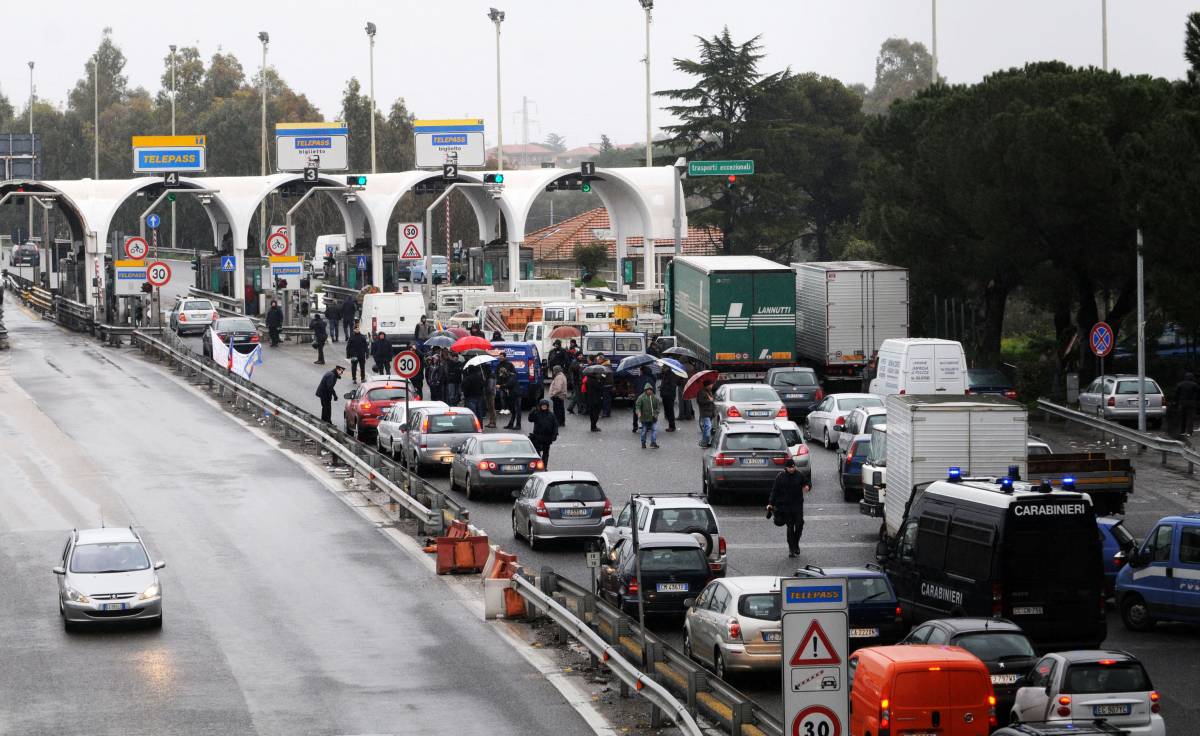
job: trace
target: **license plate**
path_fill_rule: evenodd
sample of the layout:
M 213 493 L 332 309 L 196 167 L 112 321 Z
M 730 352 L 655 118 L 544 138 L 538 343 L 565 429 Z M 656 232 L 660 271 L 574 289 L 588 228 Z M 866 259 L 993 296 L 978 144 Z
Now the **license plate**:
M 803 399 L 807 397 L 805 395 L 796 393 L 788 394 L 787 393 L 786 398 L 791 399 Z
M 126 609 L 126 603 L 122 602 L 117 603 L 106 603 L 102 604 L 103 608 L 102 610 L 109 611 L 117 611 Z
M 1131 704 L 1122 704 L 1120 705 L 1097 705 L 1093 706 L 1093 716 L 1112 716 L 1129 715 L 1131 712 Z
M 741 458 L 741 464 L 746 465 L 766 465 L 768 461 L 764 458 Z
M 763 632 L 762 636 L 764 641 L 769 642 L 782 642 L 782 632 Z
M 591 513 L 589 509 L 564 509 L 561 514 L 565 517 L 582 517 L 587 516 Z
M 522 465 L 510 464 L 506 464 L 501 466 L 502 471 L 507 472 L 523 472 L 527 466 Z
M 749 416 L 769 416 L 770 412 L 766 410 L 754 410 L 747 412 Z
M 1016 683 L 1020 676 L 1017 674 L 993 674 L 991 677 L 991 681 L 993 685 L 1011 685 Z
M 1013 616 L 1030 615 L 1041 615 L 1045 612 L 1042 606 L 1015 606 L 1013 609 Z
M 656 587 L 657 592 L 663 593 L 664 592 L 687 592 L 689 588 L 688 583 L 658 583 Z
M 871 638 L 879 636 L 879 628 L 851 628 L 849 631 L 849 638 Z

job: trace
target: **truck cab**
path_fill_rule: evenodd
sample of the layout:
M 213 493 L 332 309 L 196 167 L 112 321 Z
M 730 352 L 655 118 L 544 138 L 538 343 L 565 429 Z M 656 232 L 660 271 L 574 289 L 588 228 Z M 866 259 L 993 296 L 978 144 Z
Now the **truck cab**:
M 1157 620 L 1200 623 L 1200 513 L 1162 517 L 1140 546 L 1131 553 L 1127 564 L 1118 573 L 1116 583 L 1116 597 L 1125 627 L 1137 631 L 1149 630 Z
M 872 427 L 870 446 L 862 467 L 862 481 L 863 495 L 859 502 L 860 514 L 873 517 L 882 517 L 884 512 L 887 462 L 887 423 Z

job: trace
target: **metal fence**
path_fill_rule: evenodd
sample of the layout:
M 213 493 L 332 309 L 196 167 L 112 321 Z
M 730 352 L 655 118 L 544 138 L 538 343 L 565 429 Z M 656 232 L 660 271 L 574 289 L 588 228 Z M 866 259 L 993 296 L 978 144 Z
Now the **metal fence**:
M 1167 465 L 1169 456 L 1181 459 L 1186 465 L 1186 472 L 1193 475 L 1195 465 L 1200 462 L 1200 453 L 1183 442 L 1141 432 L 1132 428 L 1060 405 L 1045 399 L 1038 399 L 1037 408 L 1047 417 L 1052 416 L 1087 426 L 1100 432 L 1106 438 L 1108 434 L 1123 439 L 1137 446 L 1140 452 L 1150 450 L 1161 453 L 1161 465 Z

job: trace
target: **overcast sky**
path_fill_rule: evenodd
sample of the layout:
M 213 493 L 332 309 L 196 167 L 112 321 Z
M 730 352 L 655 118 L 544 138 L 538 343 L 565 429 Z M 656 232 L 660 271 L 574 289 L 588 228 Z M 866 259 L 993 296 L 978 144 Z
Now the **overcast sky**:
M 377 23 L 375 91 L 381 109 L 402 95 L 418 118 L 485 117 L 489 142 L 494 142 L 496 116 L 494 35 L 486 1 L 454 0 L 230 1 L 181 2 L 109 0 L 41 0 L 35 3 L 5 3 L 6 30 L 0 66 L 0 89 L 22 110 L 29 93 L 28 60 L 34 60 L 38 95 L 61 105 L 107 25 L 128 59 L 126 71 L 132 85 L 156 91 L 168 45 L 197 45 L 205 59 L 219 49 L 236 54 L 250 75 L 257 70 L 260 54 L 257 31 L 267 30 L 271 37 L 268 59 L 294 89 L 304 92 L 330 121 L 337 116 L 346 79 L 356 75 L 365 85 L 369 70 L 365 21 Z M 636 0 L 494 0 L 508 14 L 502 28 L 504 135 L 506 143 L 520 143 L 522 95 L 531 99 L 529 140 L 539 141 L 552 132 L 565 136 L 570 147 L 598 141 L 603 132 L 619 143 L 644 139 L 644 15 Z M 878 46 L 891 35 L 930 43 L 932 0 L 656 0 L 652 30 L 652 85 L 655 90 L 691 84 L 671 67 L 671 58 L 695 56 L 695 35 L 713 36 L 726 24 L 739 42 L 760 33 L 767 53 L 761 70 L 815 71 L 851 83 L 872 84 Z M 1101 64 L 1101 0 L 942 0 L 938 3 L 939 71 L 952 82 L 973 82 L 991 71 L 1034 60 L 1059 59 L 1078 66 Z M 1182 51 L 1185 16 L 1200 3 L 1177 0 L 1108 0 L 1111 68 L 1176 79 L 1184 75 Z M 654 111 L 654 126 L 669 122 L 665 113 Z M 193 132 L 180 120 L 180 133 Z

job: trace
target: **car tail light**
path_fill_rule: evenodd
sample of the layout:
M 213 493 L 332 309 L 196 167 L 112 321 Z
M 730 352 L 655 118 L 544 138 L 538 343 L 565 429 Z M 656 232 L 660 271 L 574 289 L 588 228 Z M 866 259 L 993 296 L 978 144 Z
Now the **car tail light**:
M 1098 664 L 1106 666 L 1110 666 L 1116 663 L 1116 661 L 1112 659 L 1105 659 L 1100 661 L 1099 659 Z
M 737 619 L 731 618 L 727 621 L 727 630 L 728 638 L 732 640 L 741 640 L 741 629 L 740 624 Z
M 894 610 L 896 622 L 902 622 L 903 618 L 903 610 L 901 606 L 897 605 Z
M 1160 709 L 1160 695 L 1155 691 L 1151 691 L 1149 696 L 1151 701 L 1150 708 L 1152 713 L 1159 713 Z
M 626 593 L 630 595 L 635 595 L 639 592 L 639 588 L 637 580 L 633 579 L 628 582 L 626 586 Z
M 899 395 L 906 395 L 906 389 L 900 389 L 899 391 Z
M 1067 695 L 1060 695 L 1057 700 L 1059 706 L 1057 709 L 1057 715 L 1064 717 L 1071 715 L 1071 710 L 1070 706 L 1072 701 L 1071 697 Z
M 1168 403 L 1164 396 L 1161 402 L 1161 405 L 1164 410 L 1168 408 Z
M 528 376 L 531 380 L 535 378 L 535 361 L 528 361 L 527 368 Z
M 187 322 L 187 315 L 184 313 L 180 313 L 178 320 L 180 322 Z
M 548 509 L 546 507 L 544 500 L 539 500 L 536 506 L 536 515 L 540 517 L 547 518 L 549 517 Z
M 726 412 L 727 417 L 740 417 L 741 415 L 740 411 L 738 410 L 736 406 L 730 406 Z
M 801 444 L 799 449 L 796 454 L 800 456 L 805 456 L 809 454 L 809 449 L 806 444 Z
M 1113 556 L 1112 561 L 1115 567 L 1119 570 L 1125 563 L 1125 555 L 1119 552 Z
M 228 343 L 230 339 L 228 335 L 223 335 L 225 334 L 218 333 L 218 336 L 222 343 Z
M 1018 397 L 1017 391 L 1009 389 L 1004 391 L 1004 397 L 1008 399 L 1016 400 Z
M 421 427 L 421 433 L 428 433 L 429 424 L 429 420 L 427 417 L 422 420 Z
M 724 456 L 723 453 L 719 453 L 714 456 L 714 463 L 719 466 L 731 466 L 736 463 L 736 459 L 731 457 Z
M 784 465 L 789 458 L 786 454 L 783 456 L 773 457 L 772 462 L 776 465 Z
M 787 418 L 788 414 L 787 413 L 786 407 L 782 406 L 777 410 L 776 418 Z
M 1115 401 L 1115 397 L 1111 396 L 1107 398 L 1107 406 L 1111 407 L 1115 407 L 1116 403 Z
M 936 672 L 937 671 L 941 671 L 941 666 L 930 666 L 927 668 L 929 672 L 930 671 Z
M 879 726 L 879 732 L 880 736 L 887 736 L 890 725 L 890 703 L 889 699 L 885 698 L 880 701 Z
M 260 341 L 260 337 L 257 333 L 252 335 L 251 334 L 250 341 L 256 343 Z
M 371 409 L 373 405 L 370 401 L 363 400 L 359 405 L 362 410 L 367 411 Z
M 825 395 L 823 389 L 818 388 L 814 395 L 814 401 L 820 401 L 824 399 Z
M 612 504 L 610 500 L 606 499 L 603 506 L 602 515 L 604 516 L 608 516 L 612 514 L 613 508 Z
M 858 442 L 852 442 L 849 446 L 847 450 L 846 461 L 847 463 L 852 460 L 855 456 L 855 452 L 858 446 Z
M 727 544 L 726 540 L 722 535 L 718 539 L 718 553 L 722 556 L 726 555 L 727 551 Z
M 530 462 L 529 466 L 531 470 L 544 470 L 544 461 L 538 459 Z
M 497 466 L 495 462 L 482 460 L 477 464 L 478 469 L 483 470 L 495 470 Z
M 996 699 L 993 694 L 988 696 L 989 714 L 989 726 L 994 727 L 998 726 L 998 720 L 996 714 Z
M 845 426 L 845 416 L 840 416 L 835 419 L 834 425 L 839 428 Z
M 964 390 L 964 395 L 972 395 L 975 393 L 970 389 L 968 388 Z
M 998 582 L 994 582 L 992 586 L 992 613 L 993 617 L 1001 617 L 1003 614 L 1003 585 Z

